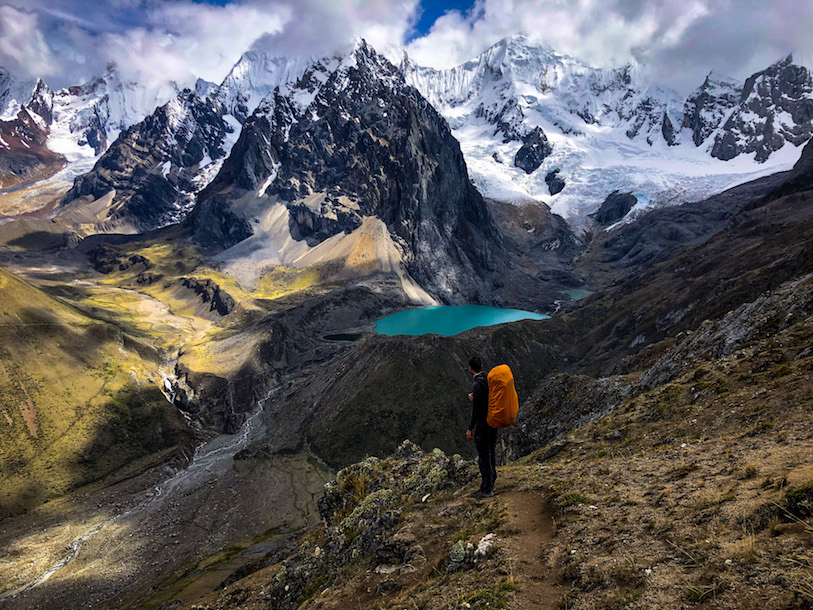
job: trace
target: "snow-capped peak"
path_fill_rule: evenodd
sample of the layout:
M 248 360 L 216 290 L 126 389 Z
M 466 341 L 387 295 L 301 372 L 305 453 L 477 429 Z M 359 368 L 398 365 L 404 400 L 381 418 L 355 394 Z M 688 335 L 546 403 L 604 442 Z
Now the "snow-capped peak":
M 813 104 L 813 84 L 806 69 L 793 65 L 790 56 L 748 79 L 745 84 L 710 71 L 703 84 L 685 100 L 671 89 L 649 81 L 647 67 L 634 63 L 611 69 L 595 68 L 524 36 L 512 36 L 498 42 L 474 59 L 447 70 L 419 67 L 405 55 L 400 65 L 408 83 L 418 89 L 447 120 L 461 144 L 472 180 L 490 198 L 518 202 L 545 201 L 554 211 L 578 225 L 614 190 L 636 194 L 639 204 L 632 214 L 649 205 L 677 203 L 699 198 L 752 177 L 789 167 L 798 153 L 790 147 L 765 167 L 758 165 L 788 142 L 798 145 L 810 138 L 811 122 L 803 120 L 804 110 Z M 551 191 L 544 177 L 555 174 L 566 185 Z M 727 165 L 711 158 L 728 159 L 755 152 L 750 158 Z M 790 101 L 786 107 L 774 101 L 780 93 Z M 772 125 L 779 126 L 779 133 L 760 133 Z M 799 92 L 788 87 L 791 82 L 797 83 Z
M 34 81 L 24 81 L 19 79 L 4 68 L 0 67 L 0 120 L 5 121 L 13 120 L 24 104 L 30 100 L 32 93 L 38 84 Z
M 219 87 L 208 95 L 210 100 L 223 106 L 225 113 L 233 116 L 242 123 L 257 107 L 262 99 L 271 93 L 275 88 L 297 81 L 304 73 L 306 69 L 318 59 L 311 56 L 274 56 L 258 51 L 250 51 L 243 54 Z

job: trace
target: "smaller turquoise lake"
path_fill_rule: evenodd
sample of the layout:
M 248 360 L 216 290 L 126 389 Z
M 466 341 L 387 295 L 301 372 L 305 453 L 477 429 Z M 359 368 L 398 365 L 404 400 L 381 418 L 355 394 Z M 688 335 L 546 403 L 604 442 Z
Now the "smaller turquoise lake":
M 527 319 L 540 320 L 549 318 L 550 316 L 526 311 L 475 305 L 465 306 L 442 306 L 408 310 L 395 313 L 376 322 L 375 330 L 378 334 L 389 335 L 413 335 L 434 334 L 451 336 L 479 326 L 486 326 Z

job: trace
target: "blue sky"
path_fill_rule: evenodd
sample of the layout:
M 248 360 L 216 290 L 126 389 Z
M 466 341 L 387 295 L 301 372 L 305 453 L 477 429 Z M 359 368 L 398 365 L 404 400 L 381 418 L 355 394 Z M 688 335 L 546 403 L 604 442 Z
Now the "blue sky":
M 414 26 L 414 31 L 407 35 L 406 42 L 409 42 L 414 39 L 428 34 L 430 29 L 437 19 L 446 13 L 453 10 L 463 13 L 468 12 L 474 5 L 474 0 L 455 0 L 443 2 L 435 0 L 422 0 L 419 6 L 418 19 Z M 195 0 L 197 3 L 224 6 L 233 2 L 235 0 Z
M 462 13 L 466 13 L 474 6 L 474 2 L 469 0 L 462 0 L 447 2 L 440 2 L 433 0 L 423 0 L 420 4 L 420 16 L 418 21 L 415 26 L 415 33 L 409 37 L 408 42 L 414 39 L 428 34 L 430 29 L 437 19 L 450 10 L 456 10 Z

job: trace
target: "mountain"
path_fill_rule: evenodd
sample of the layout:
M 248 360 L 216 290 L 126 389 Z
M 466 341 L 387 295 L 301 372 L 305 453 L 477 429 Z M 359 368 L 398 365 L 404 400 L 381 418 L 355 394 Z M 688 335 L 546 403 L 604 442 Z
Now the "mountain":
M 53 94 L 41 80 L 36 85 L 29 100 L 21 106 L 14 116 L 0 122 L 0 188 L 14 188 L 26 183 L 46 178 L 62 168 L 65 162 L 63 157 L 47 147 L 48 125 L 53 112 Z
M 225 113 L 234 116 L 241 124 L 247 119 L 263 99 L 277 87 L 283 87 L 298 80 L 309 66 L 320 59 L 315 57 L 300 57 L 272 56 L 256 50 L 244 53 L 220 85 L 208 93 L 207 98 L 214 103 L 222 106 Z
M 684 105 L 682 126 L 691 130 L 693 143 L 698 147 L 713 134 L 739 103 L 742 92 L 742 84 L 732 79 L 710 72 L 703 84 L 690 94 Z
M 94 163 L 123 130 L 138 122 L 176 94 L 178 89 L 171 83 L 162 86 L 152 87 L 122 81 L 115 66 L 111 65 L 103 74 L 80 86 L 75 86 L 54 92 L 40 79 L 19 105 L 15 100 L 6 100 L 7 108 L 0 121 L 0 187 L 7 190 L 0 192 L 0 214 L 7 217 L 41 217 L 49 215 L 71 186 L 74 178 L 90 170 Z M 14 89 L 5 84 L 0 89 L 0 98 Z M 73 225 L 67 232 L 84 233 Z M 92 229 L 96 221 L 86 224 Z
M 813 133 L 813 75 L 809 69 L 794 64 L 791 54 L 766 69 L 749 77 L 743 86 L 739 103 L 715 137 L 711 155 L 726 161 L 741 154 L 754 153 L 756 161 L 763 162 L 788 142 L 798 146 L 808 141 Z
M 96 231 L 142 232 L 181 222 L 194 205 L 195 195 L 213 179 L 240 134 L 241 125 L 268 93 L 300 77 L 311 59 L 276 57 L 256 52 L 245 53 L 219 86 L 199 79 L 194 90 L 182 91 L 138 121 L 127 125 L 112 145 L 103 147 L 101 156 L 90 171 L 76 178 L 73 186 L 63 198 L 61 206 L 91 210 L 98 220 Z M 98 132 L 91 121 L 87 132 L 92 135 Z M 129 119 L 137 116 L 131 112 L 122 114 Z M 97 138 L 87 137 L 95 143 Z
M 107 229 L 129 227 L 126 232 L 149 230 L 182 221 L 193 204 L 195 195 L 215 174 L 237 136 L 238 122 L 230 122 L 192 91 L 185 90 L 143 120 L 124 131 L 98 160 L 92 171 L 76 178 L 73 187 L 65 196 L 61 205 L 93 206 Z
M 787 59 L 748 79 L 745 85 L 711 73 L 702 85 L 685 100 L 674 91 L 650 82 L 641 66 L 632 64 L 615 69 L 599 69 L 519 35 L 500 41 L 473 60 L 445 71 L 420 67 L 405 56 L 401 66 L 407 81 L 418 89 L 448 121 L 463 151 L 473 181 L 484 196 L 501 201 L 545 203 L 574 226 L 586 229 L 592 225 L 588 218 L 613 191 L 636 195 L 630 218 L 652 207 L 697 201 L 749 180 L 790 168 L 801 152 L 797 147 L 810 137 L 809 104 L 813 103 L 808 71 Z M 552 190 L 547 179 L 555 172 L 559 186 Z M 773 117 L 783 125 L 772 132 Z
M 482 279 L 492 268 L 497 240 L 496 229 L 481 196 L 469 182 L 463 157 L 445 122 L 405 80 L 401 72 L 361 40 L 347 57 L 316 61 L 287 92 L 275 90 L 245 122 L 242 133 L 217 177 L 201 194 L 191 220 L 197 240 L 209 248 L 231 248 L 223 260 L 250 257 L 256 269 L 265 264 L 289 264 L 295 261 L 345 258 L 347 249 L 357 252 L 355 264 L 400 273 L 401 264 L 422 288 L 444 300 L 457 302 L 481 298 L 486 289 Z

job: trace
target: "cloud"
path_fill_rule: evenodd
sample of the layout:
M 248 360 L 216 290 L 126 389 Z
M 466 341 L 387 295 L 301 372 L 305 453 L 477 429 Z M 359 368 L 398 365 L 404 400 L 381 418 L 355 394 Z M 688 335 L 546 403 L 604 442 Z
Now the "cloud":
M 417 63 L 442 68 L 450 67 L 471 59 L 505 36 L 521 33 L 540 39 L 558 51 L 577 57 L 594 66 L 613 67 L 636 61 L 647 65 L 653 79 L 672 86 L 684 95 L 701 83 L 706 73 L 712 69 L 742 79 L 794 50 L 798 62 L 813 66 L 813 38 L 809 34 L 809 24 L 813 22 L 813 3 L 782 0 L 767 3 L 756 0 L 689 0 L 685 2 L 666 2 L 658 0 L 478 0 L 469 13 L 451 12 L 438 19 L 427 35 L 411 42 L 406 49 Z
M 100 73 L 112 61 L 116 63 L 125 79 L 156 85 L 172 80 L 183 86 L 190 86 L 197 77 L 220 82 L 243 53 L 252 48 L 283 54 L 329 54 L 351 45 L 355 35 L 365 37 L 375 48 L 384 49 L 400 46 L 415 22 L 419 0 L 238 0 L 222 5 L 185 0 L 109 0 L 94 2 L 90 11 L 86 0 L 6 0 L 0 31 L 0 62 L 20 76 L 46 76 L 53 86 L 64 86 L 85 81 Z
M 380 52 L 398 57 L 406 36 L 416 24 L 419 8 L 419 0 L 335 0 L 329 3 L 322 0 L 283 0 L 282 4 L 290 10 L 292 18 L 287 27 L 279 33 L 265 36 L 256 43 L 255 47 L 274 53 L 291 52 L 306 55 L 327 55 L 342 49 L 352 43 L 355 36 L 362 37 Z
M 20 78 L 31 79 L 52 74 L 57 63 L 43 33 L 40 29 L 37 14 L 19 9 L 12 6 L 4 5 L 0 7 L 0 56 L 3 60 L 3 65 Z
M 160 5 L 146 13 L 146 25 L 119 33 L 103 35 L 108 57 L 117 63 L 125 79 L 153 84 L 169 79 L 188 86 L 197 77 L 219 82 L 245 51 L 265 34 L 281 32 L 292 17 L 287 7 L 277 5 L 266 7 L 232 4 L 224 6 L 201 5 L 193 2 L 173 2 Z
M 111 60 L 118 64 L 125 78 L 155 85 L 172 79 L 182 86 L 190 86 L 198 76 L 219 83 L 243 52 L 251 48 L 282 54 L 327 54 L 346 48 L 356 35 L 366 38 L 375 48 L 397 61 L 399 48 L 411 37 L 421 9 L 419 0 L 234 0 L 224 5 L 188 0 L 7 0 L 0 7 L 0 63 L 22 78 L 44 77 L 53 87 L 80 83 L 101 72 Z M 794 0 L 686 0 L 680 3 L 666 0 L 477 0 L 468 12 L 449 11 L 437 19 L 427 35 L 411 40 L 406 48 L 416 63 L 447 68 L 473 58 L 505 36 L 522 32 L 595 66 L 616 67 L 635 60 L 648 66 L 654 80 L 673 86 L 684 95 L 699 84 L 710 69 L 742 79 L 792 51 L 798 63 L 813 66 L 813 38 L 808 31 L 813 19 L 813 3 Z

